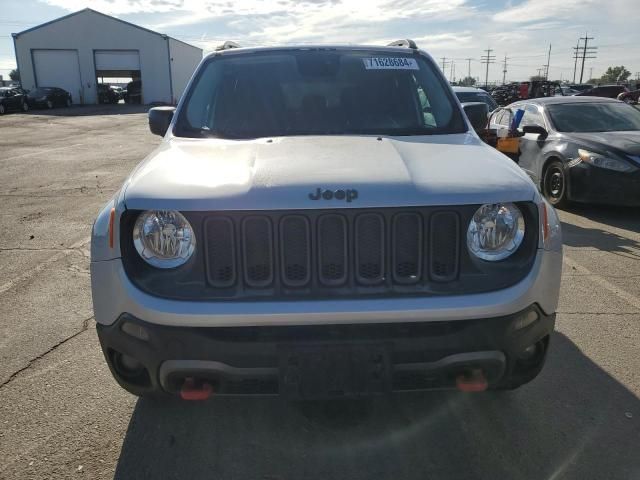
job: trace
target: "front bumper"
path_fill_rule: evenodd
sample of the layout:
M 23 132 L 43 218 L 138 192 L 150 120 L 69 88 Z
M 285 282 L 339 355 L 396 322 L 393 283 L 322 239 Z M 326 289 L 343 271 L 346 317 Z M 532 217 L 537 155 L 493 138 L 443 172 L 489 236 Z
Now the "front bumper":
M 482 370 L 490 387 L 525 383 L 537 375 L 543 366 L 550 335 L 554 328 L 555 314 L 547 315 L 535 304 L 518 313 L 495 318 L 429 323 L 405 323 L 225 328 L 174 327 L 155 325 L 124 313 L 113 325 L 98 325 L 97 329 L 102 348 L 113 375 L 122 387 L 137 395 L 161 392 L 178 393 L 188 377 L 207 381 L 217 394 L 277 394 L 293 387 L 283 379 L 283 348 L 337 347 L 385 352 L 389 383 L 384 389 L 398 391 L 455 387 L 457 375 L 472 370 Z M 134 359 L 143 367 L 132 371 L 123 370 L 120 359 L 123 354 Z M 537 357 L 521 360 L 524 349 L 537 345 Z M 531 323 L 520 323 L 527 317 Z
M 640 171 L 629 173 L 617 172 L 580 163 L 569 169 L 569 199 L 576 202 L 623 206 L 640 206 Z

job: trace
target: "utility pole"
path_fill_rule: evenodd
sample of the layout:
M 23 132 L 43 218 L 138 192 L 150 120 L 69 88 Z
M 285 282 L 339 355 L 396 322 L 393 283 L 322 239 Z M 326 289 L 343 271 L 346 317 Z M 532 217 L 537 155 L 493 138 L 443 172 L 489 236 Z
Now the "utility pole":
M 580 42 L 578 41 L 577 45 L 574 48 L 574 67 L 573 80 L 573 84 L 577 83 L 576 82 L 576 81 L 577 62 L 579 55 Z
M 446 66 L 449 62 L 446 61 L 446 57 L 443 57 L 441 58 L 442 62 L 442 71 L 446 76 Z
M 481 62 L 482 64 L 486 64 L 485 87 L 488 86 L 488 81 L 489 65 L 495 63 L 495 55 L 492 55 L 493 50 L 489 48 L 485 50 L 486 54 L 481 57 Z
M 593 77 L 593 67 L 590 67 L 590 70 L 589 79 L 592 79 Z
M 471 61 L 474 59 L 470 58 L 466 58 L 465 60 L 468 62 L 468 77 L 471 77 Z
M 503 77 L 502 84 L 504 85 L 506 82 L 507 64 L 507 61 L 508 59 L 505 53 L 503 64 Z
M 537 69 L 537 77 L 542 77 L 542 72 L 544 71 L 544 67 L 542 67 Z
M 584 35 L 586 36 L 579 39 L 584 41 L 584 44 L 582 48 L 582 59 L 580 80 L 581 85 L 583 81 L 585 61 L 587 59 L 592 59 L 596 58 L 595 54 L 598 52 L 594 51 L 598 48 L 593 46 L 589 47 L 588 44 L 589 40 L 593 40 L 595 37 L 588 37 L 588 33 Z M 592 55 L 594 56 L 587 56 Z
M 550 44 L 547 58 L 547 62 L 545 66 L 545 80 L 548 80 L 549 72 L 550 61 L 551 49 L 551 44 Z

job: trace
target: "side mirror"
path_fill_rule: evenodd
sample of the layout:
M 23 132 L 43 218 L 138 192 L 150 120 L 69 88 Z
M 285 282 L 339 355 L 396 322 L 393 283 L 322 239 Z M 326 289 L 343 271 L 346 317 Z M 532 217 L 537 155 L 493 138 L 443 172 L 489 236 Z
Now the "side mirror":
M 539 125 L 527 125 L 522 127 L 522 130 L 524 134 L 535 134 L 545 138 L 549 135 L 548 134 L 547 130 L 543 127 Z
M 161 107 L 157 107 L 151 108 L 148 112 L 148 119 L 150 131 L 155 135 L 164 136 L 168 129 L 175 111 L 175 107 L 163 106 Z
M 489 111 L 488 105 L 483 102 L 471 102 L 462 104 L 465 112 L 471 124 L 476 132 L 480 132 L 486 128 L 488 119 Z

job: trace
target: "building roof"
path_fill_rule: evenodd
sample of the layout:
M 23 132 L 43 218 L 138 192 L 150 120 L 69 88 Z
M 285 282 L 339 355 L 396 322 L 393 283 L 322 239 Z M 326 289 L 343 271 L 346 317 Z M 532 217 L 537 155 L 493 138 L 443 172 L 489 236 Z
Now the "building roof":
M 88 12 L 93 13 L 124 24 L 137 29 L 156 35 L 160 36 L 163 38 L 170 38 L 174 40 L 196 49 L 203 50 L 200 48 L 175 38 L 140 26 L 97 11 L 90 8 L 86 8 L 81 10 L 80 10 L 44 23 L 17 33 L 13 33 L 12 35 L 15 39 L 24 34 L 71 17 Z

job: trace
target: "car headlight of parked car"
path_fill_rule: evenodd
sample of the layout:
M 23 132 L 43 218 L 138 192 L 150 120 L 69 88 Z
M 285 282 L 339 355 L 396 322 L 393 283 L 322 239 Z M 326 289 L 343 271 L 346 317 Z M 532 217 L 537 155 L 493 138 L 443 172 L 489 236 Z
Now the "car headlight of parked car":
M 182 214 L 176 211 L 160 210 L 142 212 L 136 221 L 133 231 L 133 241 L 136 249 L 142 258 L 151 265 L 158 268 L 174 268 L 186 263 L 195 251 L 196 240 L 193 228 Z
M 488 261 L 497 261 L 505 259 L 514 253 L 522 243 L 525 231 L 525 223 L 522 213 L 515 204 L 511 203 L 483 204 L 475 213 L 469 224 L 467 232 L 467 245 L 470 252 L 478 258 Z
M 612 170 L 619 172 L 628 172 L 635 169 L 632 165 L 622 160 L 583 149 L 578 150 L 579 159 L 583 162 L 591 165 L 597 167 Z

